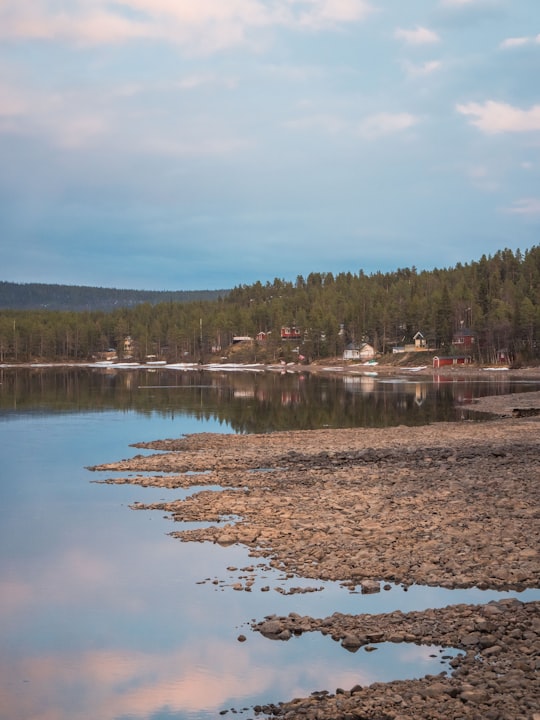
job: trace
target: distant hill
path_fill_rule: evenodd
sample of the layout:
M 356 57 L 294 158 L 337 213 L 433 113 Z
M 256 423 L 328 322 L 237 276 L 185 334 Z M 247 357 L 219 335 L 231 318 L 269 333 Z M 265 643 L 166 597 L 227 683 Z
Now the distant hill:
M 51 284 L 31 283 L 16 283 L 0 281 L 0 309 L 29 310 L 41 309 L 71 311 L 109 311 L 123 307 L 132 307 L 145 303 L 156 304 L 166 302 L 186 302 L 211 301 L 227 295 L 230 290 L 174 291 L 151 291 Z

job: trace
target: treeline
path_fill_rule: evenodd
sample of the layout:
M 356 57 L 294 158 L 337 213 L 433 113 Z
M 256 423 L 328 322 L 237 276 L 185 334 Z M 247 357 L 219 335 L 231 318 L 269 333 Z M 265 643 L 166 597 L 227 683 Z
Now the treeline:
M 88 311 L 99 310 L 107 312 L 123 307 L 132 307 L 143 303 L 156 304 L 166 302 L 194 302 L 202 300 L 213 300 L 227 294 L 228 290 L 178 291 L 146 291 L 138 290 L 36 283 L 16 283 L 0 281 L 0 309 L 15 309 L 34 310 L 39 309 L 77 311 Z
M 540 246 L 523 252 L 506 249 L 469 264 L 459 264 L 452 268 L 418 272 L 414 267 L 387 273 L 312 273 L 293 282 L 281 280 L 237 287 L 218 299 L 185 303 L 169 302 L 152 305 L 148 303 L 107 312 L 3 311 L 0 315 L 0 362 L 45 359 L 86 360 L 113 349 L 119 358 L 145 359 L 150 354 L 171 361 L 207 361 L 225 356 L 245 360 L 289 360 L 301 354 L 308 360 L 339 355 L 349 342 L 369 342 L 380 353 L 390 352 L 393 346 L 409 343 L 417 331 L 421 332 L 429 347 L 441 352 L 452 352 L 453 335 L 460 329 L 469 328 L 477 336 L 473 351 L 479 361 L 492 362 L 500 350 L 505 349 L 516 362 L 540 359 Z M 280 331 L 283 326 L 299 328 L 300 340 L 281 341 Z M 232 346 L 234 336 L 250 336 L 254 342 Z M 266 333 L 266 339 L 255 340 L 260 332 Z

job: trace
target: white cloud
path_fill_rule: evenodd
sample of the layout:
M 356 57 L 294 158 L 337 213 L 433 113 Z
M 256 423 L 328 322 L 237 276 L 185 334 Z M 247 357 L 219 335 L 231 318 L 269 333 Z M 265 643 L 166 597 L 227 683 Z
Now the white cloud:
M 315 28 L 319 28 L 342 23 L 357 22 L 365 19 L 373 10 L 369 3 L 364 0 L 289 0 L 292 5 L 304 6 L 304 10 L 298 17 L 302 25 Z
M 440 41 L 439 35 L 433 31 L 427 28 L 418 25 L 415 29 L 409 30 L 402 28 L 397 28 L 394 33 L 395 38 L 404 40 L 407 44 L 414 45 L 432 44 L 437 43 Z
M 344 129 L 344 123 L 339 117 L 329 114 L 315 114 L 290 120 L 284 123 L 285 127 L 295 130 L 311 130 L 313 129 L 325 132 L 329 134 L 336 134 Z
M 471 5 L 479 1 L 477 0 L 442 0 L 442 5 L 447 6 L 452 6 L 461 7 L 467 5 Z
M 441 61 L 432 60 L 434 61 L 427 61 L 421 64 L 415 64 L 407 61 L 403 63 L 404 70 L 412 77 L 429 75 L 441 69 L 442 65 Z
M 421 120 L 417 117 L 409 113 L 378 113 L 368 117 L 360 124 L 359 129 L 360 134 L 365 137 L 372 138 L 398 133 L 408 129 L 416 125 Z
M 531 43 L 531 38 L 527 37 L 513 37 L 506 39 L 500 43 L 500 47 L 503 49 L 518 47 Z
M 1 81 L 0 82 L 0 118 L 15 117 L 24 114 L 28 109 L 28 103 L 20 91 L 13 86 Z
M 17 38 L 47 40 L 64 40 L 82 44 L 115 43 L 139 37 L 148 37 L 152 31 L 146 24 L 116 15 L 98 6 L 100 2 L 88 3 L 92 6 L 87 9 L 79 2 L 75 1 L 69 11 L 55 12 L 47 9 L 47 3 L 37 2 L 30 7 L 11 0 L 6 0 L 0 10 L 0 37 L 12 39 Z
M 540 44 L 540 34 L 535 36 L 527 36 L 513 37 L 507 38 L 501 42 L 499 47 L 502 49 L 509 49 L 534 44 Z
M 222 78 L 213 73 L 203 73 L 199 74 L 194 74 L 182 77 L 177 83 L 177 87 L 182 90 L 194 90 L 205 86 L 224 87 L 230 89 L 237 87 L 238 81 L 231 77 L 224 77 Z
M 499 182 L 491 176 L 491 174 L 487 167 L 483 165 L 473 165 L 466 170 L 472 184 L 480 190 L 488 192 L 494 192 L 499 190 L 500 186 Z
M 529 197 L 516 200 L 511 207 L 505 209 L 506 212 L 512 214 L 526 216 L 540 216 L 540 198 L 533 198 Z
M 276 64 L 266 64 L 261 66 L 261 70 L 267 75 L 293 82 L 305 82 L 314 79 L 319 79 L 328 75 L 328 70 L 322 65 L 298 65 Z
M 253 148 L 253 141 L 245 138 L 223 137 L 211 137 L 202 133 L 198 135 L 192 131 L 188 139 L 181 141 L 159 137 L 152 137 L 140 143 L 140 150 L 150 155 L 184 157 L 221 156 L 244 152 Z
M 482 104 L 478 103 L 457 104 L 456 109 L 460 114 L 470 117 L 470 123 L 479 128 L 483 133 L 494 134 L 508 132 L 521 132 L 540 131 L 540 105 L 536 105 L 528 110 L 523 110 L 505 103 L 493 101 L 488 101 Z
M 366 116 L 353 130 L 356 135 L 369 139 L 400 133 L 413 127 L 420 122 L 420 117 L 405 112 L 399 113 L 388 113 L 382 112 Z M 330 135 L 352 131 L 349 123 L 336 115 L 330 114 L 313 113 L 289 120 L 283 123 L 284 127 L 297 131 L 313 130 L 325 132 Z
M 224 0 L 125 0 L 113 7 L 104 0 L 72 0 L 61 7 L 49 0 L 39 0 L 26 4 L 16 0 L 4 0 L 0 7 L 0 38 L 14 38 L 58 40 L 79 44 L 114 44 L 140 38 L 169 41 L 184 46 L 188 51 L 209 53 L 241 44 L 254 44 L 253 32 L 282 26 L 298 30 L 304 29 L 322 30 L 363 20 L 373 11 L 367 0 Z
M 105 134 L 110 127 L 105 113 L 95 108 L 78 92 L 67 93 L 63 95 L 56 93 L 47 93 L 37 89 L 26 89 L 5 82 L 0 84 L 0 132 L 29 135 L 45 133 L 57 147 L 71 148 L 80 147 L 91 142 L 96 138 Z
M 456 9 L 456 11 L 463 10 L 466 12 L 469 8 L 473 11 L 475 8 L 489 10 L 492 8 L 496 8 L 508 0 L 440 0 L 440 5 L 443 7 Z

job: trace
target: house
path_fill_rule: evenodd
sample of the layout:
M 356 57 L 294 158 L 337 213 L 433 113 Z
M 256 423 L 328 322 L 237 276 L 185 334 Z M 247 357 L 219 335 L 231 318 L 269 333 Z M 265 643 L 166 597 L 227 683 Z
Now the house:
M 123 344 L 123 351 L 124 357 L 132 357 L 134 350 L 134 343 L 133 339 L 130 335 L 126 335 L 124 339 Z
M 475 334 L 471 329 L 462 327 L 454 333 L 451 344 L 459 348 L 470 348 L 474 347 L 476 341 Z
M 270 335 L 270 332 L 260 331 L 256 336 L 256 340 L 259 342 L 263 342 L 267 340 L 269 335 Z
M 116 350 L 112 348 L 110 348 L 106 351 L 97 352 L 93 357 L 98 360 L 103 361 L 110 361 L 117 360 L 118 358 Z
M 297 339 L 301 339 L 301 333 L 300 329 L 294 326 L 289 327 L 283 326 L 281 329 L 281 340 Z
M 345 349 L 343 355 L 343 360 L 369 360 L 374 358 L 376 353 L 374 347 L 367 343 L 364 342 L 359 344 L 353 343 L 348 344 Z
M 407 343 L 403 345 L 394 347 L 392 351 L 395 354 L 401 353 L 410 352 L 424 351 L 428 349 L 428 345 L 426 340 L 423 334 L 419 330 L 412 338 L 413 343 Z

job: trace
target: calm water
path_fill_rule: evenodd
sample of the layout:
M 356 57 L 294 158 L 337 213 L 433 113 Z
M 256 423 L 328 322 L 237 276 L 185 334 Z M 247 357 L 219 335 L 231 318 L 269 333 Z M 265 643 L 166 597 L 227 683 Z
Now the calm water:
M 0 718 L 8 720 L 73 720 L 78 719 L 205 720 L 219 716 L 220 710 L 282 700 L 320 690 L 440 672 L 446 668 L 439 649 L 405 645 L 381 646 L 375 653 L 349 653 L 327 637 L 309 633 L 285 643 L 272 641 L 250 631 L 249 622 L 269 614 L 297 612 L 321 617 L 336 612 L 375 612 L 443 606 L 455 602 L 483 602 L 505 594 L 412 587 L 405 593 L 400 587 L 373 597 L 350 593 L 336 584 L 284 579 L 279 573 L 264 571 L 251 592 L 236 592 L 231 586 L 254 561 L 243 548 L 181 543 L 166 535 L 174 526 L 158 512 L 133 512 L 128 504 L 182 496 L 180 491 L 94 484 L 96 476 L 84 467 L 130 456 L 135 452 L 129 443 L 202 431 L 223 432 L 267 431 L 275 428 L 401 424 L 460 418 L 467 414 L 467 404 L 480 394 L 539 389 L 539 384 L 510 385 L 505 377 L 493 383 L 446 382 L 406 378 L 390 384 L 371 378 L 342 379 L 277 375 L 83 370 L 0 370 Z M 274 590 L 292 585 L 323 587 L 320 592 L 286 596 Z M 540 597 L 531 590 L 520 598 Z M 239 633 L 246 635 L 246 643 L 237 642 Z M 248 708 L 240 716 L 254 717 Z

